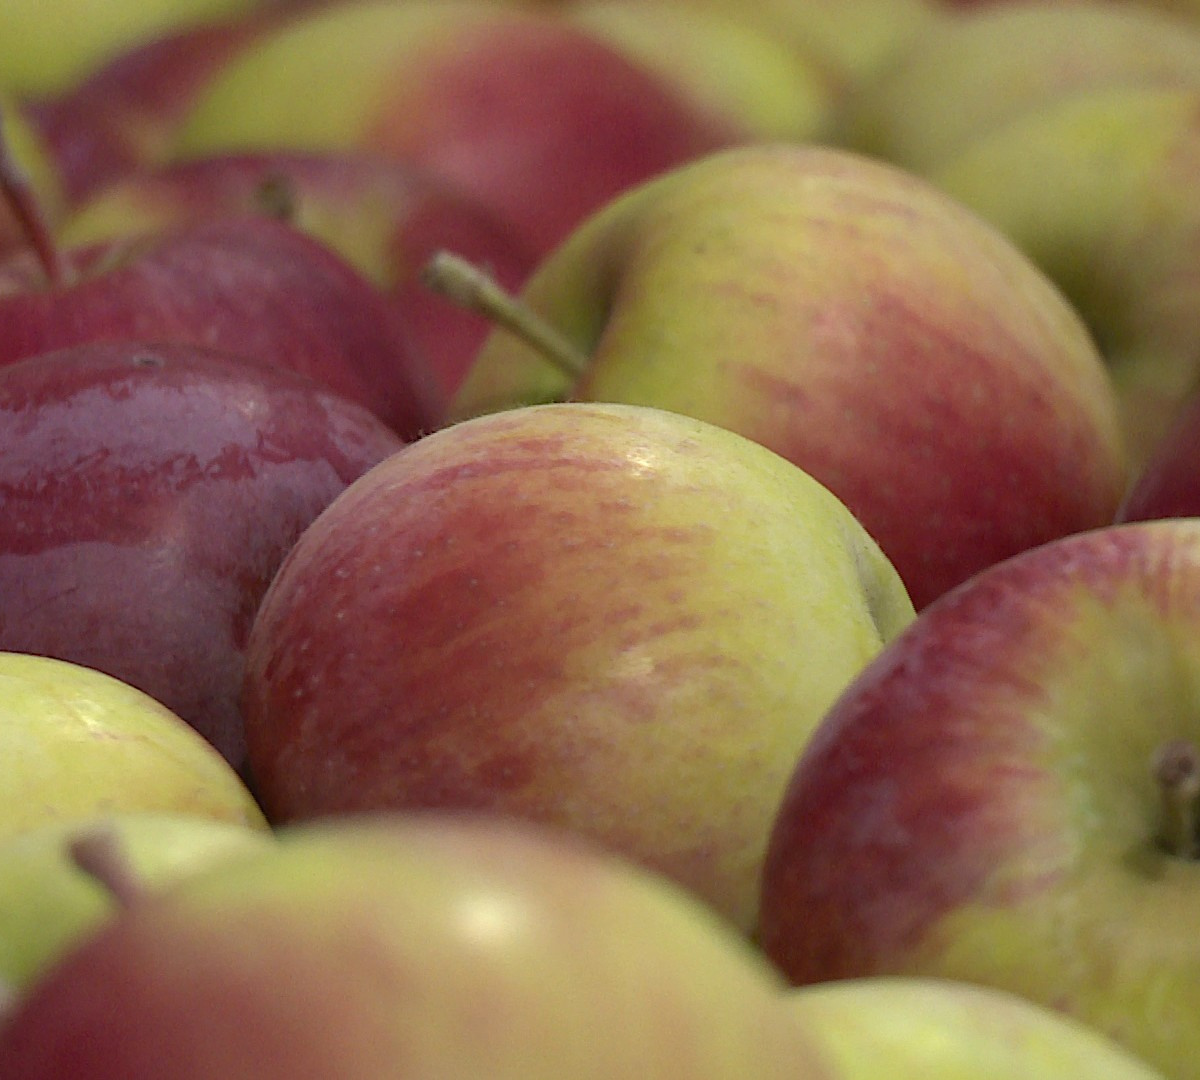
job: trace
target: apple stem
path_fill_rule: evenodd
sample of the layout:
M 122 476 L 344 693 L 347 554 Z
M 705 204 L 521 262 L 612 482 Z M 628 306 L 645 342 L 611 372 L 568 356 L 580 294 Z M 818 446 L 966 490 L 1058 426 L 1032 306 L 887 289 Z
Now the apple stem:
M 3 110 L 0 108 L 0 192 L 20 224 L 40 263 L 50 286 L 59 287 L 67 283 L 69 276 L 68 267 L 56 243 L 42 203 L 27 173 L 13 155 L 7 141 L 3 136 Z
M 1160 789 L 1163 816 L 1162 841 L 1167 851 L 1178 858 L 1196 858 L 1199 853 L 1197 824 L 1200 817 L 1200 751 L 1190 740 L 1176 739 L 1164 743 L 1155 753 L 1152 764 L 1153 773 Z
M 467 310 L 483 316 L 513 333 L 533 348 L 545 359 L 574 381 L 582 376 L 589 364 L 588 357 L 518 298 L 507 291 L 487 273 L 464 258 L 446 251 L 439 251 L 433 255 L 422 272 L 422 280 L 425 285 Z
M 128 857 L 128 853 L 119 835 L 111 828 L 102 825 L 80 831 L 69 841 L 69 852 L 72 860 L 78 868 L 102 885 L 120 907 L 129 908 L 145 895 L 145 888 Z
M 279 171 L 270 173 L 258 184 L 254 192 L 254 204 L 259 212 L 271 218 L 287 223 L 294 223 L 297 210 L 295 186 L 284 172 Z

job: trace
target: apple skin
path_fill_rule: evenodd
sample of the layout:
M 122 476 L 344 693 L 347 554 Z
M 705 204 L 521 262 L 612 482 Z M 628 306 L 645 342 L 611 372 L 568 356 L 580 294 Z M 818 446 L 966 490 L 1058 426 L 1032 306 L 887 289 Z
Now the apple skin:
M 804 53 L 767 26 L 743 13 L 695 2 L 669 3 L 640 0 L 565 0 L 558 9 L 563 18 L 594 33 L 645 66 L 657 72 L 708 110 L 728 115 L 732 123 L 747 128 L 756 140 L 816 141 L 831 132 L 842 92 L 838 79 L 822 63 Z
M 833 1080 L 804 1035 L 780 1007 L 778 975 L 747 942 L 670 883 L 559 834 L 501 821 L 418 817 L 334 822 L 281 833 L 273 850 L 193 876 L 173 889 L 140 899 L 81 945 L 18 1000 L 0 1035 L 0 1071 L 9 1080 L 86 1075 L 93 1080 L 210 1079 L 216 1077 L 443 1080 L 679 1080 Z
M 15 652 L 0 652 L 0 747 L 5 765 L 5 782 L 0 792 L 0 838 L 5 839 L 52 823 L 87 820 L 99 814 L 132 811 L 185 813 L 257 828 L 266 827 L 264 816 L 245 784 L 224 759 L 182 719 L 147 694 L 100 671 L 64 660 Z
M 419 0 L 398 4 L 368 0 L 349 0 L 305 13 L 228 65 L 210 82 L 181 126 L 174 152 L 177 159 L 230 151 L 355 148 L 398 157 L 442 178 L 500 216 L 538 256 L 555 245 L 587 213 L 637 181 L 720 147 L 752 139 L 752 132 L 706 110 L 596 36 L 546 11 L 482 0 Z M 315 100 L 310 88 L 323 88 Z
M 946 12 L 912 38 L 904 49 L 849 97 L 840 123 L 831 137 L 840 144 L 877 156 L 923 175 L 983 133 L 1038 106 L 1102 86 L 1200 86 L 1200 29 L 1194 21 L 1134 3 L 1113 3 L 1108 0 L 1076 0 L 1070 3 L 1048 3 L 1041 0 L 1013 0 Z
M 1176 738 L 1200 740 L 1194 688 L 1200 684 L 1200 519 L 1118 524 L 1054 541 L 989 568 L 924 610 L 847 688 L 801 755 L 773 828 L 763 875 L 759 938 L 765 951 L 796 985 L 876 974 L 943 976 L 1006 989 L 1083 1020 L 1172 1077 L 1192 1076 L 1199 1049 L 1194 1020 L 1200 1005 L 1200 940 L 1187 922 L 1200 881 L 1200 867 L 1160 844 L 1161 795 L 1150 765 L 1162 745 Z
M 530 402 L 560 399 L 621 401 L 670 409 L 728 427 L 771 448 L 811 473 L 849 506 L 897 567 L 917 608 L 988 564 L 1047 539 L 1110 522 L 1128 481 L 1112 379 L 1077 313 L 1049 281 L 1007 238 L 926 182 L 878 161 L 824 147 L 762 146 L 727 150 L 643 184 L 590 218 L 532 274 L 521 297 L 590 360 L 574 382 L 516 336 L 499 329 L 486 341 L 449 411 L 451 420 Z
M 56 92 L 23 101 L 24 115 L 43 141 L 61 177 L 66 200 L 73 205 L 117 178 L 154 166 L 166 156 L 176 127 L 207 80 L 242 50 L 281 23 L 281 13 L 272 10 L 179 27 L 125 47 L 94 70 Z
M 37 0 L 7 0 L 0 9 L 0 88 L 23 98 L 37 98 L 61 92 L 136 43 L 186 27 L 207 24 L 250 13 L 264 5 L 263 0 L 137 0 L 98 4 L 88 0 L 59 0 L 52 14 Z
M 0 139 L 5 150 L 25 179 L 47 221 L 56 224 L 66 215 L 65 183 L 49 146 L 41 137 L 25 106 L 0 92 Z M 0 200 L 0 258 L 28 243 L 24 225 L 6 201 Z
M 113 914 L 118 906 L 111 894 L 72 860 L 69 848 L 72 839 L 98 831 L 116 838 L 141 886 L 153 889 L 166 887 L 223 861 L 264 850 L 274 839 L 265 827 L 181 813 L 159 812 L 124 812 L 32 828 L 0 841 L 0 982 L 17 992 L 27 987 L 55 961 Z
M 371 413 L 298 376 L 197 347 L 125 343 L 78 346 L 0 367 L 0 554 L 0 648 L 61 657 L 101 669 L 149 693 L 188 721 L 240 770 L 245 763 L 238 701 L 244 651 L 256 606 L 288 549 L 317 514 L 353 480 L 404 443 Z
M 687 885 L 745 930 L 752 925 L 762 849 L 785 776 L 824 708 L 888 637 L 912 618 L 912 607 L 894 570 L 838 500 L 803 472 L 748 439 L 676 414 L 630 406 L 561 404 L 510 411 L 451 426 L 410 445 L 353 483 L 297 541 L 258 610 L 250 635 L 243 702 L 249 758 L 259 797 L 276 824 L 347 811 L 441 807 L 488 810 L 578 831 Z
M 348 151 L 308 152 L 274 151 L 254 154 L 223 154 L 139 171 L 103 188 L 67 215 L 58 232 L 65 246 L 80 246 L 147 231 L 164 230 L 225 215 L 279 212 L 271 203 L 271 191 L 282 194 L 288 223 L 324 242 L 382 289 L 397 309 L 418 364 L 425 368 L 432 386 L 434 425 L 463 379 L 490 326 L 427 289 L 420 279 L 422 268 L 439 249 L 450 249 L 487 267 L 497 281 L 511 290 L 522 285 L 536 261 L 512 230 L 471 199 L 409 165 L 393 159 Z
M 1132 483 L 1115 518 L 1118 522 L 1175 518 L 1200 517 L 1200 392 L 1193 391 L 1181 408 L 1173 423 L 1150 454 Z
M 404 439 L 414 438 L 437 421 L 439 406 L 396 313 L 376 286 L 324 244 L 287 224 L 262 217 L 248 216 L 183 225 L 163 232 L 65 250 L 67 280 L 47 283 L 45 269 L 25 251 L 0 263 L 0 366 L 32 355 L 95 341 L 150 341 L 204 346 L 308 376 L 376 413 Z
M 1087 1025 L 1013 993 L 953 980 L 883 976 L 833 981 L 794 989 L 785 994 L 787 1006 L 812 1035 L 837 1074 L 850 1080 L 885 1076 L 896 1080 L 1064 1080 L 1068 1077 L 1087 1077 L 1091 1080 L 1166 1080 L 1161 1073 Z
M 1200 168 L 1200 130 L 1194 120 L 1200 107 L 1200 87 L 1120 86 L 1072 95 L 1040 106 L 977 137 L 930 172 L 934 183 L 1005 232 L 1057 283 L 1089 325 L 1112 372 L 1131 461 L 1139 468 L 1164 436 L 1200 374 L 1200 324 L 1192 298 L 1200 220 L 1194 195 Z

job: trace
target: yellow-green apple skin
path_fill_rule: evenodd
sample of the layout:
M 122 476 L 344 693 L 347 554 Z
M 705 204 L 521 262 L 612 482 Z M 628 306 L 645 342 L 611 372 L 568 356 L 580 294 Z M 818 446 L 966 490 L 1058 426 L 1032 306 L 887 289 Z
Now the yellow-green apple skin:
M 22 96 L 37 96 L 62 91 L 121 50 L 171 30 L 252 11 L 260 0 L 84 0 L 56 0 L 51 5 L 38 0 L 6 0 L 0 7 L 0 88 Z
M 243 824 L 263 824 L 262 811 L 238 774 L 200 734 L 155 699 L 122 681 L 80 664 L 28 654 L 0 652 L 0 757 L 5 763 L 5 778 L 0 790 L 0 839 L 46 824 L 89 817 L 98 813 L 136 810 L 185 812 Z
M 1199 265 L 1200 205 L 1194 194 L 1200 170 L 1200 88 L 1120 87 L 1071 96 L 1046 104 L 983 134 L 929 172 L 932 181 L 1005 232 L 1059 285 L 1088 324 L 1113 373 L 1126 443 L 1134 465 L 1142 465 L 1200 375 L 1200 317 L 1193 299 L 1193 285 Z
M 731 122 L 745 127 L 758 140 L 818 140 L 831 131 L 838 103 L 839 83 L 821 64 L 804 55 L 767 26 L 730 11 L 683 3 L 648 3 L 643 0 L 573 0 L 559 9 L 563 17 L 598 35 L 682 89 L 715 113 L 729 115 Z
M 627 863 L 555 835 L 497 820 L 412 818 L 388 824 L 344 821 L 283 831 L 271 852 L 225 864 L 136 903 L 77 948 L 20 999 L 0 1036 L 0 1070 L 7 1080 L 78 1076 L 99 1080 L 212 1080 L 216 1077 L 330 1080 L 630 1080 L 833 1080 L 803 1031 L 781 1009 L 779 978 L 753 947 L 685 893 Z
M 633 406 L 576 403 L 531 406 L 459 423 L 422 438 L 346 491 L 298 541 L 265 597 L 251 630 L 243 704 L 251 766 L 262 805 L 276 824 L 347 811 L 443 807 L 489 810 L 575 830 L 682 883 L 746 930 L 753 924 L 762 851 L 784 781 L 809 733 L 843 686 L 912 616 L 911 604 L 891 564 L 838 500 L 801 470 L 751 440 L 682 415 Z
M 57 166 L 48 147 L 17 101 L 0 91 L 0 137 L 7 152 L 36 197 L 43 213 L 50 222 L 57 223 L 65 214 L 65 195 Z M 30 242 L 24 225 L 6 201 L 0 201 L 0 258 Z
M 113 914 L 118 906 L 112 895 L 72 859 L 70 845 L 75 838 L 101 832 L 119 842 L 139 883 L 150 890 L 165 887 L 223 861 L 259 852 L 273 841 L 271 832 L 259 826 L 188 814 L 161 812 L 125 812 L 68 822 L 60 821 L 13 835 L 0 842 L 0 982 L 17 991 L 27 987 L 59 957 Z
M 1200 518 L 1114 525 L 1054 541 L 988 569 L 929 607 L 867 667 L 834 705 L 801 755 L 775 822 L 764 868 L 759 941 L 794 984 L 881 974 L 951 977 L 1009 990 L 1089 1024 L 1176 1080 L 1194 1076 L 1200 1048 L 1200 938 L 1190 925 L 1200 887 L 1200 862 L 1173 852 L 1156 763 L 1165 747 L 1200 741 Z
M 838 1075 L 849 1079 L 886 1077 L 896 1080 L 1063 1080 L 1086 1077 L 1090 1080 L 1164 1080 L 1163 1074 L 1087 1024 L 1007 991 L 942 978 L 880 977 L 838 980 L 794 989 L 786 993 L 787 1007 L 804 1026 Z
M 554 398 L 613 400 L 670 409 L 728 427 L 766 445 L 811 473 L 847 504 L 896 565 L 917 608 L 984 566 L 1051 537 L 1110 522 L 1127 480 L 1112 380 L 1079 315 L 1041 271 L 1008 238 L 928 183 L 884 163 L 828 147 L 767 145 L 727 150 L 648 182 L 597 212 L 535 269 L 522 294 L 527 305 L 555 326 L 588 360 L 582 375 L 574 380 L 503 328 L 488 337 L 452 404 L 451 419 Z
M 946 157 L 991 128 L 1038 105 L 1103 86 L 1200 86 L 1200 28 L 1195 22 L 1134 4 L 1103 0 L 1076 0 L 1070 3 L 1046 3 L 1039 0 L 1015 0 L 942 14 L 871 80 L 864 81 L 850 97 L 833 137 L 838 143 L 882 157 L 924 175 Z
M 583 215 L 635 182 L 718 148 L 753 139 L 750 129 L 713 112 L 657 74 L 585 29 L 545 11 L 485 0 L 348 0 L 304 13 L 229 64 L 209 84 L 181 125 L 174 153 L 178 159 L 234 150 L 354 148 L 399 157 L 444 179 L 502 216 L 538 253 L 554 245 Z

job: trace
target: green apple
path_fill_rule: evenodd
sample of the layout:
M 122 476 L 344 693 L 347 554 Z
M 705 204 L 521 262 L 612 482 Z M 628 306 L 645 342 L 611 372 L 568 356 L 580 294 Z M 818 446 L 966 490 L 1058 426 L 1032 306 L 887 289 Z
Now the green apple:
M 816 61 L 803 54 L 762 23 L 731 11 L 696 4 L 648 3 L 643 0 L 573 0 L 559 9 L 563 17 L 602 37 L 628 55 L 657 72 L 713 112 L 729 116 L 731 122 L 745 127 L 757 140 L 819 140 L 832 129 L 839 96 L 837 80 Z
M 262 811 L 238 774 L 198 732 L 154 699 L 122 681 L 85 666 L 31 654 L 0 652 L 0 757 L 5 765 L 4 783 L 0 787 L 0 839 L 55 821 L 72 821 L 102 813 L 140 810 L 185 812 L 243 824 L 264 824 Z
M 259 851 L 272 842 L 270 832 L 252 825 L 187 814 L 158 812 L 132 813 L 125 812 L 76 821 L 59 821 L 0 840 L 0 980 L 18 990 L 27 986 L 59 956 L 113 913 L 117 904 L 107 890 L 73 861 L 70 854 L 71 839 L 95 830 L 111 831 L 123 846 L 132 869 L 147 888 L 164 887 L 219 862 Z
M 438 806 L 476 808 L 545 822 L 581 833 L 684 884 L 745 930 L 753 925 L 762 852 L 785 777 L 824 710 L 881 645 L 912 619 L 912 606 L 894 570 L 862 527 L 827 489 L 778 455 L 730 431 L 676 414 L 637 406 L 572 403 L 520 408 L 452 425 L 409 445 L 348 488 L 297 542 L 261 604 L 250 634 L 242 708 L 255 787 L 272 821 L 283 823 L 339 812 Z
M 1110 0 L 1074 0 L 1070 3 L 1046 3 L 1041 0 L 1012 0 L 944 13 L 871 80 L 865 80 L 852 95 L 835 138 L 841 143 L 882 157 L 923 174 L 979 134 L 1038 105 L 1099 87 L 1164 85 L 1200 86 L 1200 27 L 1195 22 L 1130 3 L 1115 3 Z
M 48 95 L 65 89 L 121 50 L 165 32 L 189 25 L 210 21 L 253 10 L 261 0 L 55 0 L 50 4 L 37 0 L 5 0 L 0 6 L 0 89 L 24 96 Z
M 450 408 L 455 419 L 516 405 L 565 398 L 650 405 L 695 416 L 757 440 L 811 473 L 847 504 L 896 566 L 918 608 L 986 565 L 1054 536 L 1111 522 L 1128 477 L 1110 374 L 1078 313 L 1038 267 L 1007 237 L 926 181 L 864 156 L 820 146 L 763 145 L 726 150 L 644 183 L 590 217 L 536 269 L 522 291 L 523 308 L 555 328 L 568 347 L 556 367 L 541 349 L 500 328 L 485 342 Z
M 828 1080 L 808 1036 L 780 1007 L 778 975 L 752 946 L 692 899 L 659 878 L 559 835 L 494 819 L 414 817 L 372 822 L 340 821 L 283 832 L 271 851 L 228 863 L 137 901 L 71 953 L 18 1001 L 0 1035 L 0 1071 L 7 1080 L 85 1076 L 92 1080 L 212 1080 L 216 1077 L 447 1080 Z
M 759 940 L 795 984 L 881 974 L 951 977 L 1008 990 L 1088 1023 L 1176 1080 L 1194 1077 L 1200 1054 L 1200 935 L 1195 931 L 1200 882 L 1200 518 L 1112 525 L 1048 543 L 987 569 L 922 612 L 847 688 L 802 753 L 773 828 L 764 871 Z
M 1194 120 L 1200 105 L 1200 88 L 1126 87 L 1077 94 L 1045 104 L 981 135 L 929 173 L 935 183 L 999 227 L 1055 280 L 1086 320 L 1110 366 L 1118 394 L 1127 446 L 1135 464 L 1140 466 L 1166 431 L 1182 401 L 1200 377 L 1200 316 L 1193 301 L 1193 283 L 1200 268 L 1200 205 L 1194 196 L 1200 175 L 1200 132 Z
M 887 1077 L 891 1080 L 1063 1080 L 1086 1077 L 1090 1080 L 1164 1080 L 1161 1073 L 1088 1025 L 1010 992 L 958 981 L 931 978 L 879 976 L 814 984 L 786 992 L 787 1006 L 810 1033 L 832 1066 L 832 1073 L 847 1080 Z
M 630 184 L 709 151 L 754 138 L 749 128 L 717 115 L 664 78 L 589 31 L 549 11 L 485 0 L 345 0 L 312 8 L 234 59 L 208 84 L 181 125 L 175 158 L 191 158 L 232 151 L 353 149 L 398 157 L 453 185 L 512 224 L 523 242 L 539 253 L 554 245 L 582 216 Z

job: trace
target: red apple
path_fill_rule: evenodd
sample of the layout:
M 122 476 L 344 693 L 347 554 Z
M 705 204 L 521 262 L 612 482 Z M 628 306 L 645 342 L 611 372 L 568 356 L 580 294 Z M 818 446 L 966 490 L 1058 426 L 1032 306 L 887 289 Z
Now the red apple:
M 768 446 L 815 476 L 847 504 L 895 564 L 918 608 L 988 564 L 1056 536 L 1110 522 L 1126 486 L 1128 469 L 1112 378 L 1081 317 L 1043 272 L 1005 236 L 931 184 L 884 163 L 827 147 L 778 144 L 730 148 L 641 184 L 590 217 L 534 271 L 521 296 L 525 308 L 556 329 L 570 348 L 561 358 L 501 328 L 484 343 L 448 414 L 457 418 L 524 403 L 568 398 L 656 406 L 720 424 Z
M 299 539 L 265 597 L 250 634 L 243 705 L 252 772 L 267 815 L 279 823 L 346 811 L 437 806 L 484 809 L 577 830 L 683 883 L 747 931 L 753 924 L 761 850 L 787 773 L 826 706 L 885 640 L 912 617 L 911 605 L 893 568 L 844 505 L 801 470 L 747 438 L 677 414 L 631 406 L 559 404 L 507 411 L 444 428 L 403 449 L 352 484 Z
M 542 9 L 483 0 L 413 0 L 400 4 L 345 0 L 301 15 L 230 63 L 211 81 L 181 126 L 175 154 L 188 158 L 233 150 L 361 148 L 396 156 L 439 175 L 509 221 L 538 255 L 554 245 L 587 213 L 637 181 L 719 147 L 753 139 L 753 131 L 715 113 L 585 29 Z
M 1200 940 L 1196 919 L 1200 890 L 1200 709 L 1200 519 L 1117 524 L 1053 541 L 990 567 L 925 609 L 847 688 L 802 753 L 774 824 L 763 876 L 759 938 L 768 955 L 798 984 L 874 974 L 935 975 L 1000 987 L 1074 1016 L 1120 1042 L 1172 1078 L 1193 1077 L 1200 1052 Z
M 56 92 L 25 101 L 23 113 L 44 142 L 61 175 L 67 200 L 74 203 L 116 178 L 153 166 L 164 157 L 177 125 L 203 86 L 223 65 L 281 21 L 279 12 L 264 11 L 179 27 L 124 48 L 93 71 Z
M 18 1000 L 0 1035 L 0 1071 L 7 1080 L 233 1080 L 682 1080 L 825 1080 L 832 1075 L 812 1049 L 812 1038 L 784 1009 L 778 977 L 754 949 L 687 896 L 653 876 L 559 835 L 490 820 L 416 817 L 333 823 L 285 832 L 271 848 L 195 874 L 171 889 L 133 897 L 126 910 L 89 938 Z
M 438 248 L 451 248 L 488 267 L 498 281 L 511 288 L 522 284 L 535 259 L 509 228 L 473 200 L 408 164 L 393 159 L 349 151 L 281 152 L 218 155 L 137 172 L 104 187 L 70 214 L 58 232 L 65 243 L 77 245 L 111 239 L 134 232 L 160 230 L 223 215 L 277 214 L 327 244 L 382 288 L 395 304 L 420 363 L 429 370 L 438 401 L 450 401 L 490 326 L 485 319 L 468 315 L 421 285 L 420 271 Z
M 309 376 L 376 413 L 406 439 L 428 428 L 437 414 L 433 391 L 426 388 L 403 326 L 379 289 L 325 245 L 282 222 L 250 216 L 212 221 L 135 238 L 62 251 L 43 250 L 41 259 L 26 251 L 0 262 L 0 365 L 42 352 L 93 341 L 136 340 L 204 345 Z
M 90 344 L 0 365 L 0 649 L 43 654 L 88 665 L 135 685 L 183 717 L 239 768 L 244 764 L 242 725 L 237 703 L 246 641 L 258 602 L 287 551 L 311 520 L 350 482 L 403 443 L 370 412 L 297 375 L 194 346 L 118 343 Z

